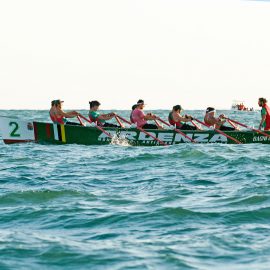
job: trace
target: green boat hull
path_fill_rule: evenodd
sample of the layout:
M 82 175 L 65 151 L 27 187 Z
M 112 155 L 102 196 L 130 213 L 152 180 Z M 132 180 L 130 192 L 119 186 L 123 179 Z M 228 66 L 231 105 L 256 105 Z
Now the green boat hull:
M 156 146 L 161 144 L 155 140 L 155 139 L 136 129 L 126 129 L 104 128 L 104 129 L 113 136 L 113 139 L 109 138 L 106 134 L 94 127 L 89 127 L 66 125 L 59 125 L 48 123 L 34 122 L 35 141 L 39 143 L 62 144 L 102 145 L 114 143 L 117 144 L 124 144 L 138 146 Z M 198 143 L 212 143 L 235 144 L 237 143 L 229 138 L 212 130 L 208 130 L 206 131 L 182 131 L 188 136 Z M 244 144 L 255 143 L 259 143 L 270 144 L 270 138 L 253 131 L 231 131 L 225 133 Z M 172 130 L 146 130 L 151 134 L 167 144 L 167 145 L 171 145 L 183 143 L 190 143 L 190 141 L 182 135 Z M 266 133 L 270 135 L 270 131 Z

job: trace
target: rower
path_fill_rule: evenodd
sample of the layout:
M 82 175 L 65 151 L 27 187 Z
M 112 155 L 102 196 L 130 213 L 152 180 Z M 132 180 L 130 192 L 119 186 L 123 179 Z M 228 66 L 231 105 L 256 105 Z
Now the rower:
M 75 111 L 67 112 L 67 113 L 62 110 L 62 103 L 65 101 L 58 100 L 54 100 L 54 108 L 55 109 L 51 108 L 50 112 L 52 112 L 51 117 L 54 123 L 60 124 L 71 125 L 81 125 L 81 124 L 68 121 L 67 118 L 73 118 L 81 115 L 79 113 Z M 53 102 L 52 103 L 53 105 Z
M 98 112 L 99 108 L 99 107 L 101 104 L 99 101 L 95 100 L 94 101 L 90 101 L 89 104 L 90 106 L 89 117 L 92 122 L 96 122 L 98 126 L 109 127 L 120 128 L 120 126 L 106 122 L 106 120 L 110 120 L 114 118 L 117 115 L 113 112 L 112 112 L 108 114 L 100 114 L 100 112 Z
M 194 126 L 192 126 L 185 123 L 190 122 L 194 119 L 192 117 L 187 115 L 183 116 L 181 115 L 182 109 L 181 105 L 175 105 L 172 110 L 169 114 L 168 119 L 170 124 L 176 127 L 177 129 L 182 130 L 196 130 L 198 129 Z
M 131 123 L 135 124 L 133 123 L 135 123 L 132 117 L 133 111 L 137 108 L 137 104 L 136 104 L 132 106 L 132 110 L 130 115 L 130 119 Z
M 211 107 L 208 107 L 206 111 L 205 118 L 204 116 L 204 121 L 207 125 L 223 131 L 232 131 L 237 130 L 233 127 L 229 127 L 224 125 L 226 121 L 225 116 L 226 115 L 222 114 L 218 117 L 215 117 L 215 108 Z
M 137 127 L 145 129 L 159 129 L 159 127 L 155 124 L 150 124 L 146 121 L 151 120 L 157 120 L 157 116 L 151 113 L 145 114 L 143 111 L 145 105 L 144 101 L 140 99 L 137 103 L 136 106 L 137 106 L 133 111 L 131 115 L 131 117 L 133 121 L 137 126 Z
M 270 108 L 267 104 L 267 100 L 264 98 L 259 98 L 258 103 L 258 105 L 262 108 L 261 111 L 261 121 L 259 126 L 259 130 L 261 130 L 263 127 L 265 131 L 269 131 L 270 129 Z
M 56 120 L 55 113 L 56 113 L 55 100 L 51 101 L 51 107 L 49 113 L 50 117 L 53 123 L 54 122 L 55 124 Z

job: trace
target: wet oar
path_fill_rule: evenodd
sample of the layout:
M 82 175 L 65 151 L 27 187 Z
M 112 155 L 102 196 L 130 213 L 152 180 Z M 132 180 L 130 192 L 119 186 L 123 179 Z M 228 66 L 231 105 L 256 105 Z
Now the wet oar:
M 139 127 L 137 127 L 137 129 L 144 133 L 152 138 L 156 141 L 160 143 L 161 145 L 168 146 L 168 145 L 159 139 L 143 129 Z M 117 116 L 117 117 L 126 123 L 130 125 L 132 125 L 132 123 L 124 118 L 118 115 Z
M 113 138 L 111 134 L 106 131 L 101 127 L 96 124 L 97 123 L 92 122 L 82 115 L 79 116 L 84 119 L 86 121 L 91 124 L 94 123 L 96 128 L 103 132 L 105 134 L 110 138 L 112 139 Z
M 231 122 L 246 128 L 261 134 L 270 138 L 270 135 L 258 129 L 253 128 L 248 126 L 244 124 L 229 118 L 225 118 L 229 121 L 231 121 Z
M 230 139 L 238 144 L 242 144 L 241 142 L 234 138 L 226 134 L 218 129 L 214 129 L 215 131 Z M 194 120 L 201 124 L 202 125 L 207 127 L 210 128 L 210 126 L 203 122 L 199 120 L 194 118 Z
M 196 143 L 196 141 L 195 141 L 184 133 L 179 130 L 175 128 L 174 127 L 174 131 L 180 134 L 186 138 L 193 143 Z M 158 118 L 159 121 L 168 126 L 171 126 L 169 123 L 165 121 L 160 118 Z

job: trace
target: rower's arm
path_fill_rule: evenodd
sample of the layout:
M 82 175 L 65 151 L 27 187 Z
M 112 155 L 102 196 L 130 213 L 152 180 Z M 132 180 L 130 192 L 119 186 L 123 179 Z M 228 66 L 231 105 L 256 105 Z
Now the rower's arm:
M 101 120 L 111 120 L 114 116 L 115 118 L 115 113 L 111 113 L 109 114 L 103 114 L 101 115 L 96 119 Z
M 266 115 L 262 115 L 262 118 L 259 126 L 259 130 L 263 128 L 262 127 L 264 123 L 266 120 Z
M 58 110 L 57 113 L 58 115 L 68 118 L 72 118 L 77 116 L 80 114 L 78 112 L 74 111 L 66 113 L 64 111 L 60 110 Z
M 174 117 L 174 121 L 177 122 L 190 122 L 191 120 L 191 118 L 189 118 L 183 117 L 179 115 L 175 115 Z
M 158 118 L 156 116 L 151 114 L 148 114 L 144 116 L 143 119 L 146 120 L 155 120 Z
M 216 124 L 218 124 L 223 125 L 226 121 L 226 119 L 217 118 L 216 121 L 217 121 Z

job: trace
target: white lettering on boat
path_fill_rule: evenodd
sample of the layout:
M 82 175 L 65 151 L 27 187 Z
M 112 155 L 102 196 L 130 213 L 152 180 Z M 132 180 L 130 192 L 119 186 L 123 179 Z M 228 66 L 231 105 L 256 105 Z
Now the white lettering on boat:
M 159 133 L 158 138 L 160 140 L 164 142 L 171 143 L 173 142 L 174 133 Z
M 152 141 L 155 139 L 150 136 L 142 132 L 141 131 L 138 139 L 140 141 Z M 152 132 L 147 132 L 150 134 L 155 137 L 156 137 L 156 134 Z
M 177 133 L 175 136 L 174 144 L 175 143 L 186 142 L 190 142 L 190 140 L 188 138 L 181 134 Z M 193 134 L 185 134 L 189 137 L 192 138 L 193 136 Z
M 211 143 L 216 143 L 218 142 L 223 143 L 227 143 L 227 137 L 226 137 L 223 135 L 219 134 L 215 134 L 209 141 Z
M 270 140 L 270 138 L 265 136 L 254 136 L 253 138 L 253 142 L 268 142 L 266 141 Z
M 205 133 L 207 134 L 201 133 L 203 134 L 194 134 L 193 138 L 196 142 L 203 143 L 208 143 L 209 141 L 209 134 Z
M 127 139 L 131 141 L 136 141 L 137 132 L 133 131 L 121 131 L 119 135 L 120 135 L 121 138 Z
M 159 144 L 153 137 L 157 138 L 167 144 L 190 143 L 190 140 L 182 134 L 170 132 L 166 133 L 167 132 L 148 132 L 153 136 L 152 137 L 148 135 L 143 132 L 129 131 L 125 131 L 117 132 L 114 130 L 106 130 L 112 137 L 116 136 L 127 139 L 131 141 L 135 141 L 137 140 L 145 144 L 150 145 L 154 145 Z M 227 143 L 229 139 L 225 136 L 220 134 L 215 134 L 211 137 L 211 133 L 187 133 L 186 135 L 191 138 L 198 143 Z M 111 139 L 105 134 L 102 132 L 98 138 L 99 141 L 110 141 Z M 252 141 L 264 141 L 268 139 L 267 137 L 262 136 L 258 137 L 254 137 Z

